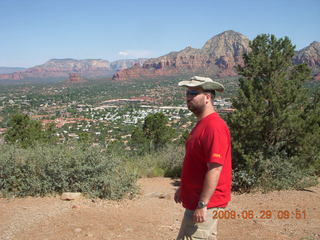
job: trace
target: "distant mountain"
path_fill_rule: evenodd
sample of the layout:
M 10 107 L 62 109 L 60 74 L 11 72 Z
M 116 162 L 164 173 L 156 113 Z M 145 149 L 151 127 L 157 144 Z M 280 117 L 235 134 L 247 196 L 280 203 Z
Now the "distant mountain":
M 319 73 L 320 71 L 320 42 L 313 41 L 309 46 L 308 46 L 304 48 L 299 51 L 297 51 L 293 59 L 294 63 L 296 64 L 307 63 L 312 69 L 314 73 Z
M 129 68 L 137 64 L 138 65 L 140 66 L 148 59 L 144 58 L 141 58 L 137 59 L 127 59 L 117 60 L 110 63 L 112 70 L 116 71 Z
M 89 78 L 112 77 L 116 80 L 136 79 L 145 77 L 170 76 L 185 74 L 198 74 L 212 76 L 233 76 L 237 75 L 235 66 L 243 64 L 242 54 L 249 52 L 249 38 L 240 33 L 230 30 L 219 34 L 208 40 L 201 49 L 188 47 L 180 51 L 170 53 L 159 58 L 147 59 L 128 59 L 111 62 L 106 60 L 98 59 L 74 60 L 76 59 L 52 59 L 41 65 L 19 71 L 12 73 L 0 74 L 0 79 L 18 80 L 29 79 L 56 78 L 67 78 L 72 74 L 78 78 Z M 320 79 L 320 42 L 314 42 L 297 52 L 293 58 L 293 63 L 298 64 L 303 62 L 308 64 L 312 69 L 315 79 Z
M 18 67 L 0 67 L 0 74 L 6 74 L 15 72 L 24 70 L 26 68 Z
M 119 60 L 114 62 L 110 62 L 106 60 L 98 59 L 88 59 L 84 60 L 68 59 L 52 59 L 43 64 L 20 71 L 12 73 L 4 74 L 0 74 L 0 79 L 17 80 L 30 79 L 53 78 L 68 78 L 70 74 L 76 73 L 82 77 L 90 77 L 94 78 L 103 77 L 110 77 L 117 71 L 125 68 L 126 67 L 131 67 L 135 64 L 142 64 L 145 59 L 137 59 Z
M 204 74 L 223 76 L 232 76 L 236 75 L 234 67 L 239 64 L 243 64 L 242 55 L 249 50 L 249 40 L 243 35 L 234 31 L 226 31 L 208 40 L 201 49 L 197 49 L 190 47 L 188 47 L 178 52 L 173 52 L 158 58 L 150 59 L 144 62 L 142 66 L 134 66 L 131 68 L 122 70 L 116 73 L 113 78 L 120 80 L 132 78 L 138 78 L 146 76 L 151 77 L 162 75 L 174 75 L 184 73 L 195 73 L 200 72 Z
M 134 66 L 130 68 L 119 71 L 112 78 L 116 80 L 121 80 L 148 77 L 152 77 L 164 75 L 166 76 L 183 74 L 200 73 L 203 75 L 216 76 L 233 76 L 237 75 L 235 68 L 238 64 L 243 65 L 242 55 L 249 51 L 249 39 L 240 33 L 230 30 L 217 35 L 207 41 L 201 49 L 197 49 L 190 47 L 188 47 L 178 52 L 173 52 L 163 56 L 145 61 L 142 66 Z M 320 62 L 319 58 L 320 46 L 320 42 L 313 42 L 307 47 L 297 52 L 292 60 L 297 64 L 304 62 L 308 64 L 312 68 L 315 79 L 320 78 Z

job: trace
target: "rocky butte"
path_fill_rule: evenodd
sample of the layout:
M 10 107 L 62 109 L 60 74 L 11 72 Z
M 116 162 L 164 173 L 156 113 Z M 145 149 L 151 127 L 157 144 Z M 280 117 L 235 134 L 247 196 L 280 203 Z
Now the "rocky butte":
M 313 41 L 309 46 L 308 46 L 304 48 L 299 51 L 297 51 L 292 61 L 296 64 L 306 63 L 312 70 L 313 75 L 315 80 L 320 80 L 320 42 Z
M 116 71 L 121 69 L 130 67 L 136 64 L 141 65 L 146 59 L 137 59 L 119 60 L 114 62 L 110 62 L 106 60 L 100 59 L 87 59 L 83 60 L 69 59 L 51 59 L 45 63 L 34 67 L 8 74 L 0 74 L 0 79 L 13 80 L 33 79 L 50 78 L 69 78 L 69 74 L 76 74 L 81 75 L 81 77 L 93 78 L 104 77 L 111 77 Z
M 242 54 L 249 52 L 249 39 L 240 33 L 230 30 L 219 34 L 208 40 L 201 49 L 197 49 L 190 47 L 188 47 L 178 52 L 173 52 L 157 58 L 147 60 L 141 65 L 135 65 L 128 69 L 121 70 L 114 74 L 113 79 L 118 80 L 125 80 L 145 77 L 168 76 L 183 74 L 193 74 L 200 73 L 204 75 L 223 77 L 224 76 L 235 76 L 237 75 L 235 67 L 243 64 Z M 298 64 L 303 62 L 308 64 L 313 70 L 315 78 L 319 77 L 320 67 L 319 57 L 320 47 L 320 42 L 313 42 L 312 44 L 296 53 L 293 59 L 294 63 Z
M 203 74 L 223 76 L 235 76 L 236 74 L 234 67 L 239 64 L 243 64 L 242 55 L 249 50 L 249 40 L 243 35 L 234 31 L 226 31 L 208 40 L 201 49 L 197 49 L 190 47 L 188 47 L 178 52 L 173 52 L 158 58 L 146 60 L 141 67 L 136 65 L 128 69 L 121 70 L 114 75 L 112 79 L 123 80 L 131 78 L 152 77 L 163 75 L 176 75 L 184 73 L 196 73 L 198 72 Z
M 84 60 L 66 59 L 52 59 L 45 63 L 37 66 L 12 73 L 0 74 L 0 79 L 11 80 L 57 78 L 69 79 L 69 74 L 74 74 L 79 75 L 83 78 L 109 78 L 113 76 L 113 80 L 122 80 L 144 78 L 146 77 L 151 78 L 159 76 L 172 76 L 184 74 L 192 75 L 198 74 L 212 76 L 233 76 L 237 75 L 235 67 L 243 64 L 242 54 L 249 52 L 249 39 L 241 33 L 230 30 L 219 34 L 208 40 L 201 49 L 188 47 L 180 51 L 170 53 L 159 58 L 147 59 L 128 59 L 111 62 L 101 59 L 88 59 Z M 305 63 L 311 67 L 314 78 L 320 80 L 320 42 L 314 42 L 297 52 L 293 59 L 294 64 Z

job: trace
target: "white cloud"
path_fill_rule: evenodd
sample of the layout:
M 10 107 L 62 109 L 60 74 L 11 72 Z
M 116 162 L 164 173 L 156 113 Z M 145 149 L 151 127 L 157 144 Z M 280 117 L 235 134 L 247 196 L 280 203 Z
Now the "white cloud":
M 130 54 L 129 53 L 124 51 L 121 51 L 117 53 L 122 56 L 126 56 Z
M 152 51 L 144 50 L 126 50 L 122 51 L 119 51 L 118 54 L 119 55 L 123 57 L 124 56 L 130 58 L 148 58 L 152 57 L 153 53 Z

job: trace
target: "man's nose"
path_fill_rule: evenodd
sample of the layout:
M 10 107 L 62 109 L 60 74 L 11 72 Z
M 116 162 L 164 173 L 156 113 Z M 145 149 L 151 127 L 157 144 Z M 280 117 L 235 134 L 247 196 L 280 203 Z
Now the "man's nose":
M 193 99 L 195 97 L 191 95 L 186 95 L 186 99 L 189 101 Z

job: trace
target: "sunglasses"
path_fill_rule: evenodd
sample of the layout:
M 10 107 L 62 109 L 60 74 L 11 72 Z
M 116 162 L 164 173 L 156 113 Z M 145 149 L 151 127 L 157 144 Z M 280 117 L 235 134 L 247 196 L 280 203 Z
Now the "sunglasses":
M 186 92 L 186 96 L 190 97 L 194 97 L 198 95 L 199 94 L 203 93 L 203 92 L 195 90 L 187 90 Z

